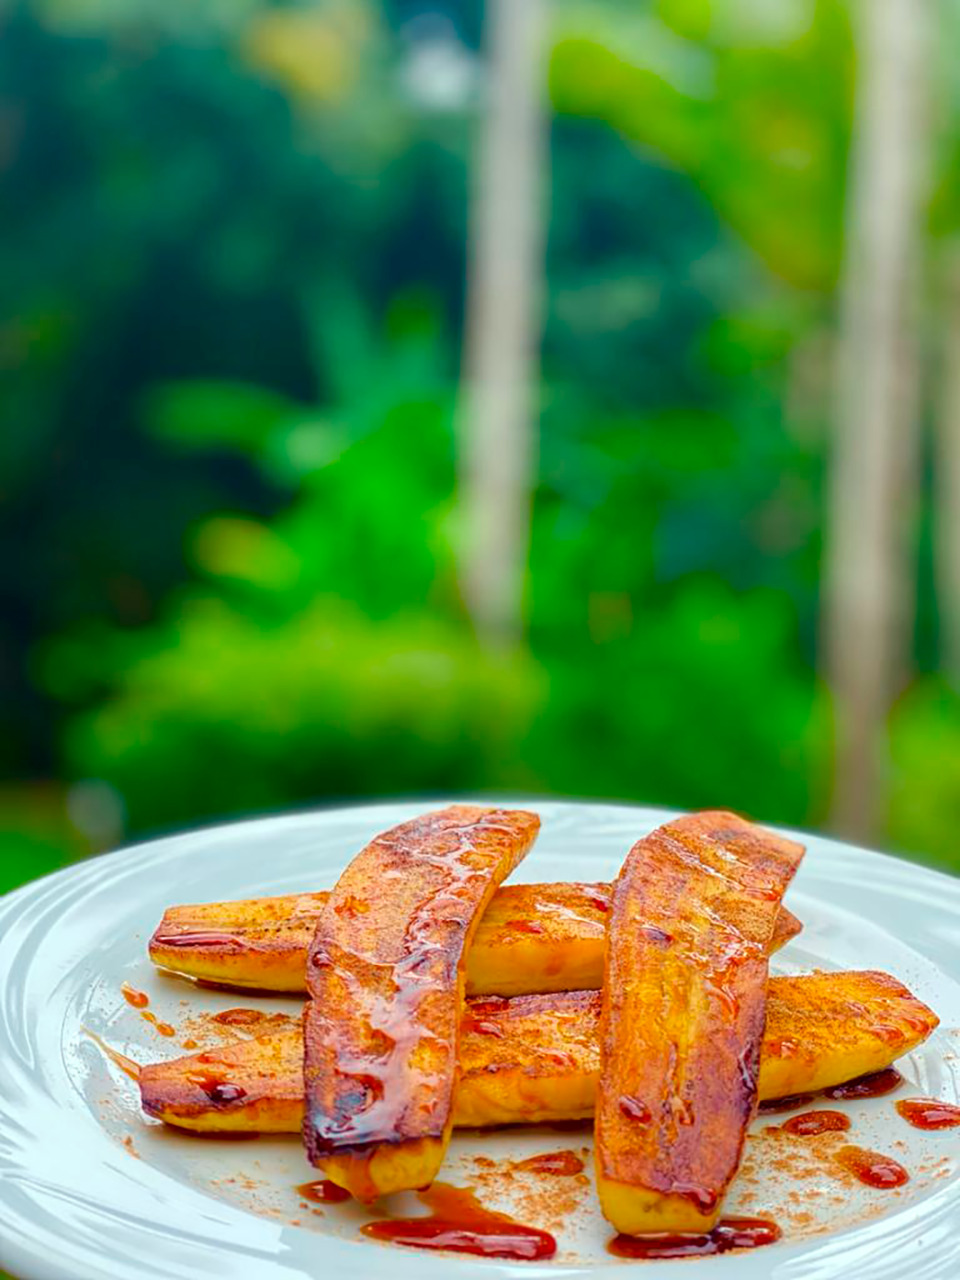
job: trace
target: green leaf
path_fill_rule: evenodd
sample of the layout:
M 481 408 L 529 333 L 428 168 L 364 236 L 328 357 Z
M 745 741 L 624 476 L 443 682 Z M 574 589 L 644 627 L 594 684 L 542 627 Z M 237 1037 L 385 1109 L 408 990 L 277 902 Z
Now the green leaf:
M 146 397 L 144 417 L 147 428 L 158 437 L 184 447 L 204 449 L 228 447 L 259 455 L 267 446 L 273 432 L 290 417 L 302 415 L 303 409 L 293 401 L 266 388 L 244 383 L 210 380 L 196 380 L 162 385 Z

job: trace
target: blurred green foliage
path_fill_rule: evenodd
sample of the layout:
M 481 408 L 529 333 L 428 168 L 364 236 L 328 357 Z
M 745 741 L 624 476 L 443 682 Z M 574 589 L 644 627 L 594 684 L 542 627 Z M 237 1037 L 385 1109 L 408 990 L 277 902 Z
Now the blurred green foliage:
M 816 674 L 823 474 L 829 403 L 829 341 L 840 257 L 854 62 L 847 7 L 838 0 L 759 6 L 692 0 L 554 6 L 550 184 L 539 445 L 524 647 L 508 654 L 487 651 L 473 634 L 458 591 L 457 405 L 471 147 L 482 88 L 479 4 L 323 0 L 311 6 L 23 0 L 5 5 L 0 58 L 0 355 L 7 385 L 0 406 L 0 464 L 5 478 L 2 667 L 7 705 L 0 820 L 11 835 L 0 890 L 119 839 L 228 815 L 379 794 L 522 790 L 737 808 L 771 820 L 816 826 L 827 812 L 831 749 L 830 702 Z M 901 848 L 956 865 L 950 837 L 957 793 L 945 752 L 960 730 L 960 704 L 946 681 L 931 675 L 905 694 L 892 722 L 891 839 Z M 936 653 L 935 609 L 921 599 L 918 653 Z

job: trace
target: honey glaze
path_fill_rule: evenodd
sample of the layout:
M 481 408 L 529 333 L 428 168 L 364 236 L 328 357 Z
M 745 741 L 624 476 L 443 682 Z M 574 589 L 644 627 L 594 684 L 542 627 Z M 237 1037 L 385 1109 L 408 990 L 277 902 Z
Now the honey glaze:
M 176 1033 L 175 1029 L 169 1024 L 158 1020 L 155 1014 L 148 1010 L 141 1010 L 141 1016 L 144 1020 L 153 1025 L 158 1034 L 168 1038 L 174 1037 Z
M 173 1037 L 176 1033 L 174 1028 L 167 1023 L 159 1020 L 149 1009 L 150 999 L 146 993 L 138 990 L 127 983 L 123 983 L 120 988 L 122 996 L 129 1005 L 139 1011 L 142 1018 L 155 1027 L 158 1033 L 166 1037 Z
M 930 1098 L 899 1100 L 895 1105 L 898 1114 L 915 1128 L 926 1130 L 936 1130 L 960 1126 L 960 1106 Z
M 882 1096 L 895 1090 L 903 1083 L 903 1077 L 895 1068 L 889 1067 L 882 1070 L 864 1075 L 839 1085 L 824 1089 L 821 1095 L 834 1100 L 856 1100 Z
M 730 1217 L 722 1219 L 710 1232 L 696 1234 L 656 1235 L 641 1236 L 617 1235 L 607 1246 L 608 1252 L 618 1257 L 651 1260 L 711 1256 L 739 1249 L 751 1249 L 775 1243 L 781 1236 L 780 1228 L 775 1222 L 761 1218 Z
M 573 1176 L 584 1171 L 584 1161 L 571 1150 L 561 1150 L 559 1151 L 539 1154 L 516 1163 L 513 1167 L 519 1170 L 558 1176 Z
M 347 868 L 323 911 L 309 955 L 307 984 L 311 997 L 304 1022 L 305 1102 L 304 1138 L 309 1158 L 318 1165 L 323 1157 L 351 1148 L 351 1188 L 361 1199 L 374 1199 L 379 1191 L 364 1159 L 378 1144 L 396 1141 L 401 1128 L 406 1138 L 433 1131 L 450 1107 L 456 1072 L 456 1043 L 445 1031 L 447 1016 L 456 1015 L 460 1000 L 451 980 L 475 915 L 485 901 L 495 867 L 509 854 L 518 860 L 531 842 L 540 820 L 525 811 L 476 810 L 468 806 L 428 814 L 377 837 Z M 405 903 L 405 923 L 382 931 L 363 914 L 348 922 L 337 915 L 336 906 L 354 887 L 361 891 L 372 875 L 384 893 L 392 879 L 408 881 L 415 874 L 414 899 Z M 326 1012 L 335 976 L 337 1000 L 350 1027 L 356 1029 L 357 1043 L 346 1053 L 347 1036 L 341 1035 Z M 418 1096 L 433 1102 L 409 1104 L 412 1086 Z M 382 978 L 372 979 L 373 966 Z
M 909 1181 L 909 1174 L 898 1162 L 890 1157 L 874 1151 L 853 1146 L 845 1146 L 837 1153 L 836 1158 L 841 1165 L 855 1176 L 862 1184 L 878 1189 L 893 1189 L 901 1186 Z
M 323 1179 L 296 1186 L 296 1193 L 305 1200 L 317 1203 L 342 1203 L 351 1199 L 350 1193 L 329 1180 Z
M 428 1216 L 414 1218 L 377 1220 L 364 1225 L 360 1230 L 370 1238 L 410 1247 L 442 1250 L 521 1261 L 541 1260 L 553 1257 L 557 1247 L 553 1236 L 544 1231 L 517 1223 L 507 1215 L 484 1209 L 469 1190 L 436 1181 L 428 1190 L 418 1193 L 418 1198 L 430 1211 Z
M 828 1132 L 840 1132 L 850 1130 L 850 1118 L 844 1114 L 833 1110 L 811 1110 L 791 1117 L 780 1126 L 783 1131 L 803 1137 L 815 1136 Z
M 137 1009 L 142 1010 L 147 1008 L 149 1004 L 149 998 L 147 994 L 134 988 L 127 983 L 123 983 L 120 988 L 121 993 L 128 1004 Z

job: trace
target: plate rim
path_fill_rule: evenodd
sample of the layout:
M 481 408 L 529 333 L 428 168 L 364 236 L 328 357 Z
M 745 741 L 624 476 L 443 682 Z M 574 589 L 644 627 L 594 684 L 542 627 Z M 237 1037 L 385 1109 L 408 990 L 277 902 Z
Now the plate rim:
M 0 1070 L 0 1261 L 24 1280 L 78 1280 L 76 1255 L 68 1248 L 51 1249 L 51 1242 L 30 1242 L 29 1218 L 12 1206 L 7 1191 L 16 1184 L 18 1170 L 7 1132 L 19 1123 L 7 1095 L 15 1043 L 9 1034 L 11 1006 L 19 982 L 26 983 L 30 968 L 18 975 L 17 957 L 24 951 L 15 922 L 55 910 L 59 899 L 133 876 L 144 862 L 180 857 L 205 844 L 228 843 L 235 833 L 284 832 L 342 819 L 355 820 L 389 810 L 392 824 L 429 808 L 459 802 L 536 808 L 543 814 L 589 809 L 636 819 L 641 832 L 674 817 L 680 810 L 599 800 L 499 794 L 465 797 L 433 796 L 338 804 L 216 823 L 148 839 L 47 874 L 0 897 L 0 1034 Z M 411 1252 L 393 1249 L 373 1262 L 369 1243 L 323 1238 L 329 1265 L 347 1264 L 339 1274 L 363 1275 L 393 1265 L 406 1275 L 448 1275 L 454 1264 L 459 1276 L 584 1276 L 596 1274 L 596 1265 L 509 1264 Z M 836 872 L 867 857 L 889 893 L 891 884 L 909 877 L 913 890 L 919 884 L 957 916 L 960 937 L 960 881 L 939 870 L 824 835 L 760 822 L 803 841 L 817 858 L 830 850 Z M 810 1239 L 778 1245 L 776 1258 L 766 1255 L 767 1275 L 798 1277 L 830 1275 L 804 1266 L 804 1255 L 813 1260 L 813 1245 L 834 1266 L 878 1239 L 891 1234 L 889 1216 Z M 934 1226 L 947 1218 L 960 1225 L 960 1189 L 951 1182 L 895 1215 L 897 1221 L 933 1210 Z M 273 1224 L 274 1256 L 257 1257 L 256 1273 L 268 1280 L 298 1280 L 309 1273 L 284 1265 L 283 1254 L 291 1251 L 284 1236 L 296 1230 Z M 85 1270 L 82 1280 L 140 1280 L 145 1271 L 135 1257 L 127 1268 L 116 1269 L 108 1249 L 100 1270 Z M 942 945 L 927 949 L 911 937 L 909 944 L 953 981 L 960 980 L 960 956 L 951 956 L 957 967 L 944 968 Z M 32 1185 L 37 1208 L 73 1191 L 69 1186 Z M 737 1254 L 709 1260 L 712 1267 L 747 1264 L 758 1277 L 759 1255 Z M 865 1280 L 897 1275 L 884 1266 L 880 1270 L 857 1273 Z M 651 1279 L 671 1264 L 640 1263 Z M 255 1216 L 233 1206 L 224 1206 L 247 1225 Z M 161 1170 L 148 1166 L 152 1176 L 145 1183 L 170 1180 Z M 103 1216 L 103 1206 L 84 1206 L 93 1219 Z M 217 1245 L 209 1255 L 212 1262 L 229 1256 Z M 223 1274 L 222 1268 L 194 1272 L 196 1276 Z M 30 1185 L 29 1168 L 19 1169 L 26 1186 Z M 960 1260 L 960 1238 L 951 1257 Z

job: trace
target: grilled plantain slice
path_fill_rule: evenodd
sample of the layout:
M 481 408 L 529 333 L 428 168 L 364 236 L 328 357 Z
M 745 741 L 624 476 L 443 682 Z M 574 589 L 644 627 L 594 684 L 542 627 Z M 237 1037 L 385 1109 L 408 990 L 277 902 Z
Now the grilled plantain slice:
M 595 1117 L 597 1189 L 603 1213 L 618 1231 L 630 1234 L 707 1231 L 716 1223 L 724 1193 L 739 1165 L 746 1130 L 755 1112 L 760 1051 L 765 1019 L 768 951 L 781 898 L 802 857 L 803 847 L 722 811 L 680 817 L 639 841 L 628 855 L 615 886 L 607 940 L 600 1035 L 601 1073 Z
M 465 956 L 481 918 L 500 882 L 513 870 L 531 846 L 539 829 L 539 817 L 527 811 L 454 805 L 399 826 L 373 840 L 347 867 L 322 909 L 308 960 L 309 1001 L 304 1022 L 305 1145 L 309 1158 L 332 1181 L 364 1201 L 386 1193 L 430 1185 L 439 1170 L 452 1128 L 465 983 Z
M 481 920 L 466 959 L 467 993 L 512 995 L 593 988 L 601 986 L 606 924 L 611 898 L 610 884 L 555 883 L 505 886 L 498 889 Z M 250 990 L 300 993 L 305 992 L 307 955 L 327 892 L 169 908 L 150 942 L 150 957 L 156 965 L 187 977 Z M 771 947 L 774 951 L 800 932 L 802 925 L 787 909 L 780 909 Z
M 518 997 L 509 1000 L 469 999 L 461 1030 L 460 1075 L 454 1106 L 454 1124 L 475 1127 L 576 1119 L 592 1115 L 599 1070 L 600 992 L 584 991 Z M 853 971 L 770 978 L 759 1077 L 761 1101 L 820 1090 L 885 1067 L 926 1040 L 939 1019 L 900 982 L 884 973 Z M 299 1133 L 303 1119 L 302 1034 L 298 1028 L 209 1053 L 196 1054 L 142 1068 L 140 1083 L 143 1110 L 169 1124 L 206 1133 L 231 1132 Z

